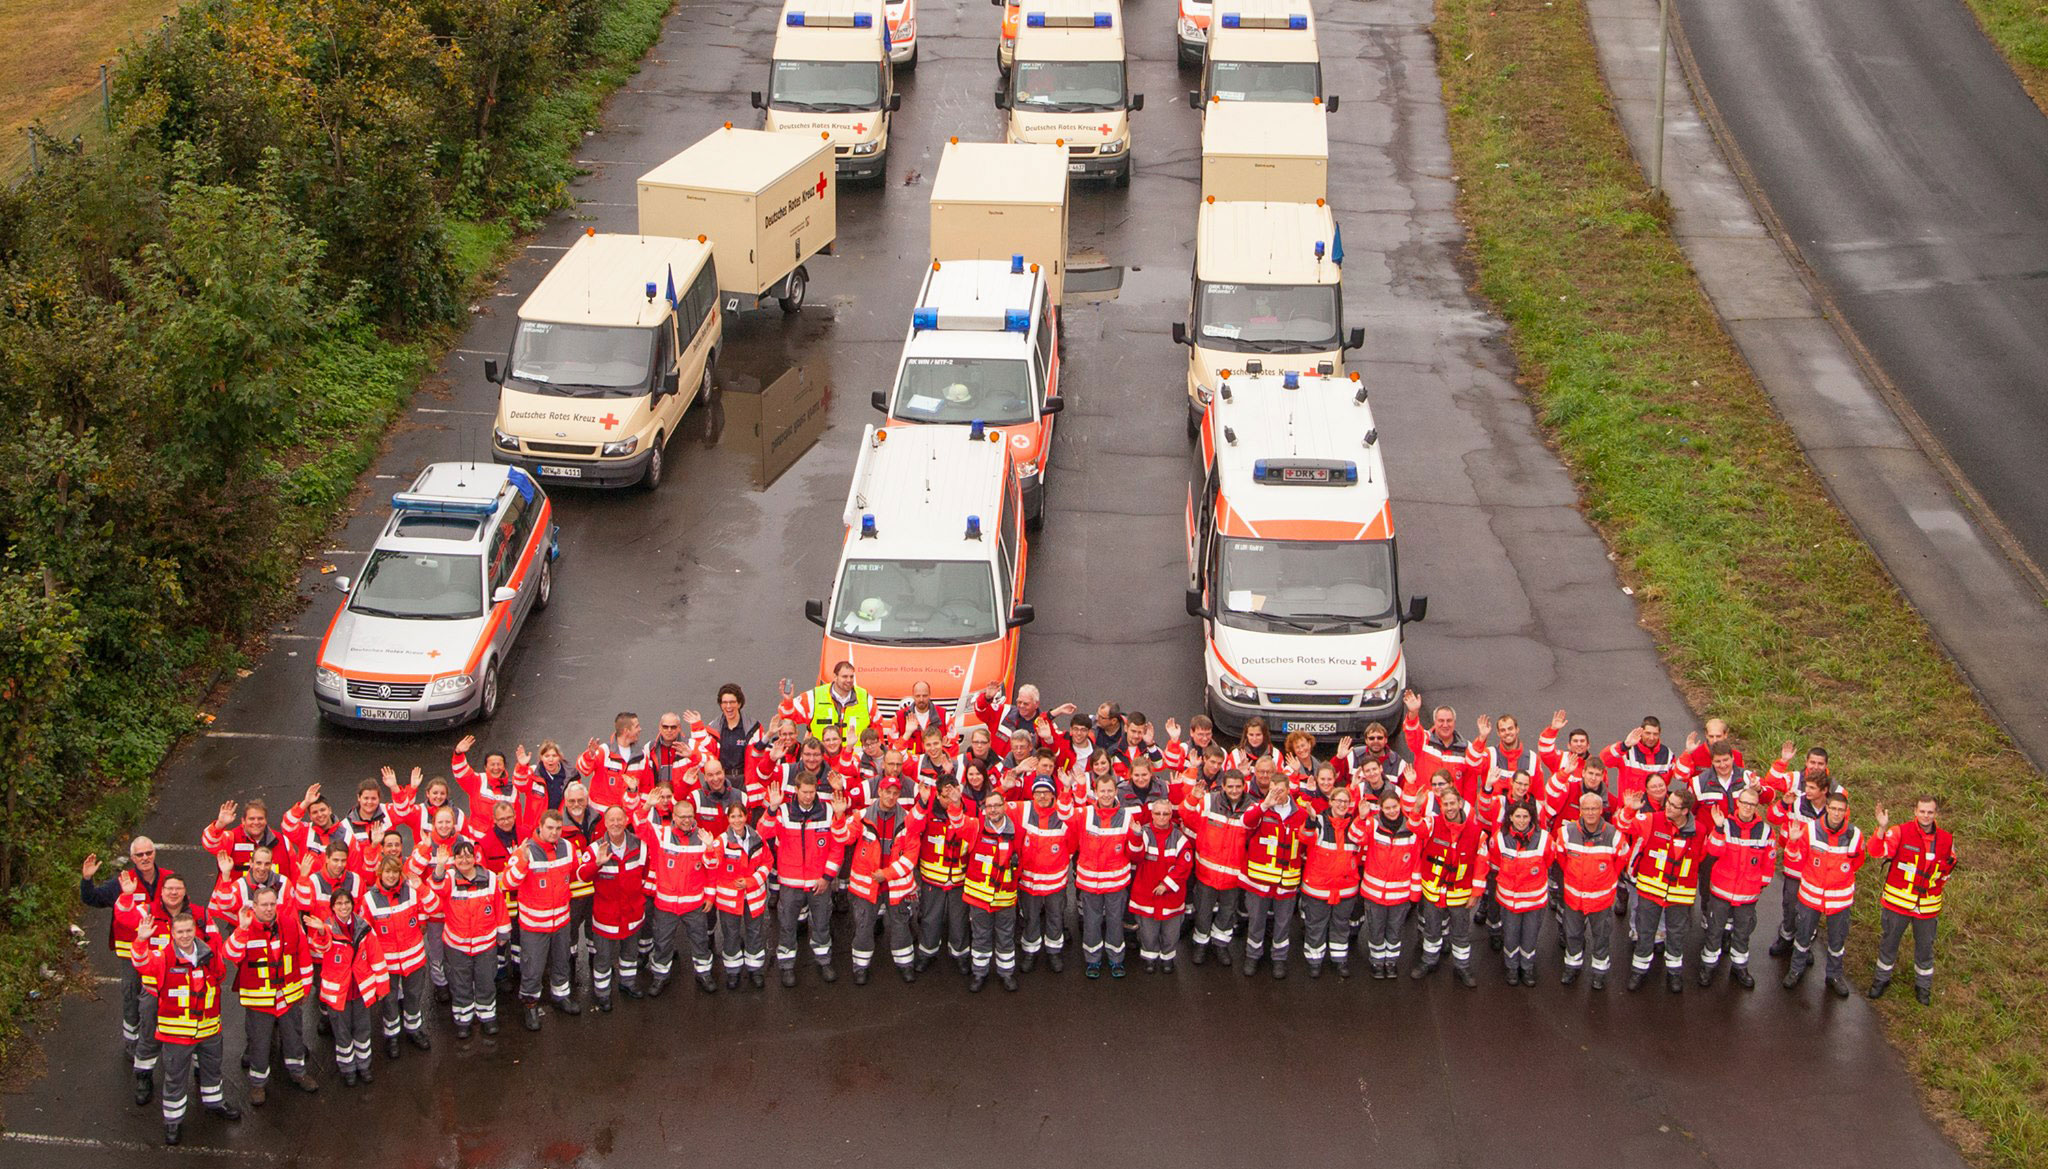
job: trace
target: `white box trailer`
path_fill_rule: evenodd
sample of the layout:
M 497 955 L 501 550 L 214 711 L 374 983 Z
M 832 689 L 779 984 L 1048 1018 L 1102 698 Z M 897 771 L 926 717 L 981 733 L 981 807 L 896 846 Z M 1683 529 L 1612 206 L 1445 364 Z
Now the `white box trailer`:
M 931 196 L 930 229 L 931 258 L 941 260 L 1005 260 L 1019 254 L 1047 275 L 1051 303 L 1059 305 L 1063 290 L 1068 248 L 1068 174 L 1066 150 L 1054 144 L 1000 143 L 967 143 L 954 140 L 945 145 Z
M 1329 153 L 1327 115 L 1318 104 L 1222 102 L 1212 103 L 1203 123 L 1201 195 L 1220 201 L 1293 202 L 1310 203 L 1327 198 Z
M 638 179 L 638 228 L 642 234 L 704 240 L 711 244 L 722 306 L 729 311 L 752 307 L 774 297 L 788 313 L 802 304 L 808 281 L 806 260 L 830 249 L 836 238 L 837 175 L 830 137 L 734 128 L 727 124 Z

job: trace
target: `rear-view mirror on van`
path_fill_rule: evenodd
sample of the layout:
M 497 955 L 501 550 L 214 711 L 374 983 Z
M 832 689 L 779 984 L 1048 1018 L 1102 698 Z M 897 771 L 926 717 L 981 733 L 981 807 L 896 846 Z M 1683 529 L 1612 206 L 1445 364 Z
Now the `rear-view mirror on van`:
M 1411 596 L 1404 619 L 1407 622 L 1420 622 L 1424 620 L 1427 614 L 1429 598 L 1425 595 Z
M 1054 397 L 1046 399 L 1041 409 L 1041 415 L 1057 414 L 1064 411 L 1066 399 L 1062 397 Z
M 1199 110 L 1201 105 L 1200 91 L 1197 89 L 1191 89 L 1187 91 L 1186 98 L 1189 108 Z
M 1032 604 L 1020 602 L 1014 605 L 1008 620 L 1008 625 L 1013 628 L 1027 624 L 1035 620 L 1035 609 Z
M 903 96 L 899 93 L 892 93 L 889 97 L 887 109 L 891 112 L 895 112 L 900 111 Z
M 494 359 L 486 359 L 483 364 L 484 374 L 487 381 L 495 384 L 501 382 L 501 373 L 498 361 Z
M 1143 109 L 1145 99 L 1144 95 L 1140 93 L 1131 96 L 1128 108 L 1129 112 L 1137 112 Z
M 826 622 L 824 611 L 823 602 L 817 599 L 810 599 L 805 602 L 804 613 L 807 620 L 821 627 L 825 626 Z
M 1326 98 L 1325 106 L 1327 113 L 1335 113 L 1338 109 L 1340 101 L 1339 97 L 1335 95 L 1331 95 Z
M 672 369 L 663 373 L 661 379 L 660 392 L 664 394 L 672 394 L 678 392 L 680 385 L 680 371 Z
M 888 408 L 888 390 L 874 390 L 871 396 L 871 403 L 874 409 L 886 413 Z
M 1171 324 L 1171 336 L 1174 343 L 1182 345 L 1188 344 L 1189 340 L 1185 322 L 1176 321 Z
M 758 109 L 765 109 L 766 107 L 761 91 L 751 91 L 749 100 L 751 108 Z
M 1354 327 L 1349 332 L 1345 346 L 1345 350 L 1355 350 L 1363 347 L 1365 340 L 1365 334 L 1362 327 Z

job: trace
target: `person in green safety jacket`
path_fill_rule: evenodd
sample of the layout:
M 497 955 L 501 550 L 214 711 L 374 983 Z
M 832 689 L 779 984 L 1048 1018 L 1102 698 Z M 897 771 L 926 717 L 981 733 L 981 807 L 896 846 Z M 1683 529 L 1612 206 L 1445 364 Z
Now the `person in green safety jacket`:
M 821 738 L 827 727 L 839 727 L 842 737 L 856 741 L 875 720 L 875 703 L 871 694 L 856 684 L 854 666 L 843 660 L 835 664 L 831 672 L 832 681 L 802 692 L 795 691 L 789 679 L 783 678 L 780 683 L 781 703 L 779 714 L 806 727 L 808 736 Z

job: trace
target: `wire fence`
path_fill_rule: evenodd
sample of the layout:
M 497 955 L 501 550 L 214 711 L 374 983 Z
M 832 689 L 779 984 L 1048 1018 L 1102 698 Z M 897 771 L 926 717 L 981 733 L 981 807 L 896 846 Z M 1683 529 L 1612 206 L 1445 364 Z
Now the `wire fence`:
M 39 171 L 47 163 L 51 147 L 90 141 L 112 129 L 111 64 L 100 64 L 94 82 L 87 91 L 45 112 L 31 123 L 7 128 L 0 142 L 0 178 L 11 184 Z

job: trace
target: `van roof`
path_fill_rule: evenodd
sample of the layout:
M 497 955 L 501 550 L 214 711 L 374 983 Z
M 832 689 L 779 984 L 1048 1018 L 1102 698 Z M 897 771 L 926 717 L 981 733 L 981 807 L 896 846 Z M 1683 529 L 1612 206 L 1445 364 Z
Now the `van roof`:
M 1333 213 L 1326 205 L 1305 203 L 1274 203 L 1231 201 L 1203 202 L 1197 211 L 1196 274 L 1200 280 L 1260 284 L 1340 284 L 1342 270 L 1333 261 L 1335 226 Z M 1316 259 L 1315 243 L 1323 243 L 1326 258 Z M 1278 107 L 1271 103 L 1247 107 L 1267 112 Z
M 408 488 L 392 495 L 392 513 L 377 547 L 423 552 L 451 544 L 473 544 L 479 539 L 498 509 L 498 500 L 509 481 L 530 490 L 533 483 L 523 470 L 493 463 L 451 462 L 429 464 Z
M 1068 194 L 1067 159 L 1065 148 L 1051 144 L 955 142 L 946 144 L 931 192 L 931 202 L 988 203 L 1038 203 L 1056 205 L 1065 203 Z
M 1272 158 L 1304 158 L 1329 160 L 1328 116 L 1321 104 L 1293 102 L 1271 103 L 1230 101 L 1211 102 L 1202 123 L 1201 148 L 1204 156 L 1246 156 Z
M 865 429 L 843 515 L 848 532 L 848 552 L 875 556 L 981 560 L 994 558 L 1002 501 L 1010 480 L 1008 448 L 999 431 L 957 426 L 870 426 Z M 979 520 L 981 539 L 967 538 L 969 517 Z M 875 536 L 862 539 L 864 517 L 874 517 Z
M 878 64 L 887 29 L 883 0 L 785 0 L 777 23 L 772 58 L 788 60 L 855 61 L 876 55 Z
M 1223 383 L 1230 391 L 1227 400 L 1220 391 L 1210 405 L 1203 442 L 1217 469 L 1219 489 L 1227 507 L 1219 508 L 1219 529 L 1230 535 L 1275 538 L 1372 539 L 1393 536 L 1385 470 L 1371 410 L 1358 381 L 1332 375 L 1234 371 Z
M 821 151 L 821 143 L 806 135 L 727 126 L 713 132 L 638 178 L 640 183 L 754 196 L 793 170 L 806 167 Z
M 1023 0 L 1016 40 L 1016 54 L 1019 59 L 1032 58 L 1063 60 L 1125 60 L 1124 17 L 1120 0 Z
M 911 325 L 904 352 L 906 357 L 972 357 L 1024 359 L 1029 355 L 1032 320 L 1038 306 L 1043 277 L 1026 264 L 1023 271 L 1013 271 L 1013 261 L 977 260 L 946 260 L 929 269 L 912 309 Z
M 672 274 L 679 295 L 711 254 L 709 247 L 694 240 L 618 234 L 584 234 L 564 253 L 522 304 L 517 315 L 524 321 L 620 327 L 652 326 L 667 318 L 671 310 L 665 294 Z M 651 284 L 655 291 L 651 299 L 646 290 Z

